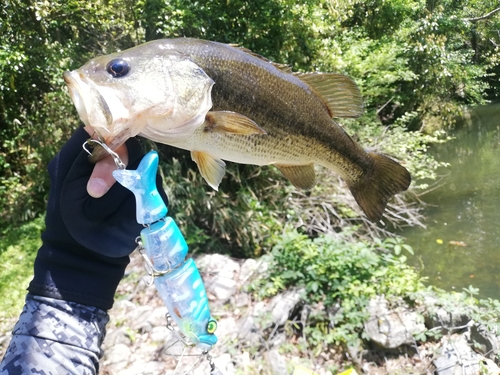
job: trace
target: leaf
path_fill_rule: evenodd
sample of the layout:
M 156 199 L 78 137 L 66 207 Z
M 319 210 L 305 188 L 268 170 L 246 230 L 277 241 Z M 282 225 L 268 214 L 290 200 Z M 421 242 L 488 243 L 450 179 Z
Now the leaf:
M 312 292 L 316 293 L 318 291 L 319 287 L 319 286 L 318 282 L 314 281 L 309 284 L 309 288 Z
M 412 255 L 414 255 L 414 251 L 412 247 L 409 245 L 406 244 L 402 245 L 403 248 Z
M 398 244 L 394 246 L 394 251 L 395 255 L 399 256 L 401 253 L 401 249 L 402 249 L 401 245 Z

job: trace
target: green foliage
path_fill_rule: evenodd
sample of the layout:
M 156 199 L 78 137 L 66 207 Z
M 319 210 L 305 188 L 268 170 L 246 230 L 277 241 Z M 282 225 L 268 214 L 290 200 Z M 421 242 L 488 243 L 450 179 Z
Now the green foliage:
M 11 227 L 6 229 L 1 232 L 0 243 L 0 257 L 1 261 L 0 272 L 0 294 L 2 297 L 0 300 L 0 319 L 5 318 L 9 318 L 18 315 L 22 308 L 28 284 L 33 275 L 33 265 L 36 253 L 41 244 L 40 236 L 44 228 L 44 217 L 37 218 L 19 227 Z
M 140 42 L 140 34 L 134 30 L 134 12 L 123 12 L 131 8 L 134 2 L 110 1 L 93 3 L 74 1 L 28 1 L 6 0 L 0 9 L 0 37 L 4 42 L 0 48 L 0 153 L 0 206 L 2 210 L 0 217 L 0 226 L 16 223 L 33 217 L 44 210 L 44 199 L 48 186 L 46 166 L 65 140 L 78 125 L 78 117 L 66 92 L 62 76 L 65 71 L 77 67 L 96 54 L 107 53 Z
M 296 70 L 338 71 L 349 74 L 359 84 L 365 99 L 368 116 L 358 122 L 359 127 L 369 124 L 400 124 L 389 131 L 382 129 L 379 136 L 394 146 L 395 155 L 406 155 L 402 145 L 413 143 L 408 164 L 417 179 L 434 176 L 432 171 L 436 164 L 425 152 L 425 142 L 429 141 L 405 130 L 453 123 L 455 117 L 462 113 L 465 105 L 480 103 L 497 94 L 499 85 L 496 76 L 499 64 L 498 41 L 499 13 L 484 18 L 478 17 L 494 9 L 495 0 L 476 0 L 465 2 L 446 0 L 435 3 L 411 0 L 374 0 L 369 2 L 333 0 L 295 2 L 290 0 L 257 1 L 237 0 L 232 2 L 141 0 L 79 2 L 75 0 L 31 1 L 7 0 L 1 7 L 0 37 L 5 41 L 0 48 L 0 172 L 3 177 L 0 183 L 1 225 L 18 222 L 34 216 L 43 210 L 48 183 L 44 167 L 78 123 L 76 113 L 65 91 L 62 74 L 65 70 L 77 67 L 93 56 L 111 52 L 161 37 L 190 36 L 240 44 L 275 61 L 289 64 Z
M 364 146 L 397 156 L 412 173 L 415 187 L 425 188 L 441 165 L 426 152 L 429 144 L 442 141 L 445 137 L 438 133 L 428 136 L 406 130 L 452 123 L 466 105 L 481 103 L 497 92 L 498 82 L 495 78 L 498 68 L 498 13 L 483 19 L 474 19 L 495 8 L 494 0 L 475 0 L 464 3 L 446 0 L 436 3 L 412 0 L 387 0 L 359 1 L 330 0 L 297 2 L 289 0 L 256 1 L 238 0 L 232 2 L 141 0 L 79 2 L 75 0 L 31 1 L 7 0 L 1 8 L 0 36 L 6 41 L 0 48 L 0 172 L 3 177 L 0 183 L 0 226 L 20 222 L 43 211 L 49 181 L 44 168 L 78 123 L 76 113 L 65 91 L 62 72 L 79 66 L 89 58 L 161 37 L 188 36 L 239 44 L 278 62 L 290 64 L 295 70 L 339 71 L 350 75 L 358 83 L 365 99 L 366 115 L 355 121 L 346 121 L 349 132 L 359 138 Z M 241 254 L 256 254 L 271 245 L 268 233 L 279 233 L 287 221 L 298 227 L 302 221 L 308 234 L 323 230 L 325 226 L 310 222 L 333 222 L 326 230 L 342 228 L 347 220 L 359 220 L 359 213 L 342 188 L 318 186 L 307 197 L 289 188 L 272 168 L 232 167 L 218 195 L 208 190 L 184 154 L 179 154 L 179 166 L 167 173 L 172 196 L 172 207 L 194 247 L 208 246 L 218 249 L 236 249 Z M 312 209 L 291 203 L 291 198 L 304 205 L 312 205 Z M 330 176 L 326 176 L 324 181 L 338 183 Z
M 454 124 L 456 118 L 463 113 L 467 105 L 482 104 L 488 98 L 495 98 L 489 93 L 496 92 L 499 54 L 499 37 L 494 30 L 498 30 L 500 18 L 497 12 L 482 20 L 473 20 L 474 16 L 486 14 L 498 6 L 497 2 L 480 0 L 464 2 L 448 1 L 430 2 L 406 0 L 376 0 L 367 2 L 331 0 L 330 12 L 339 22 L 334 28 L 327 22 L 322 22 L 319 27 L 324 50 L 329 50 L 334 53 L 321 52 L 318 59 L 310 62 L 321 70 L 339 70 L 353 77 L 360 86 L 368 108 L 376 110 L 384 123 L 390 123 L 407 113 L 415 112 L 419 114 L 410 125 L 412 129 L 426 128 L 429 132 Z
M 430 181 L 435 181 L 438 177 L 438 169 L 448 166 L 448 164 L 437 160 L 428 152 L 429 148 L 433 145 L 443 143 L 451 139 L 443 130 L 437 130 L 432 134 L 427 134 L 416 131 L 408 131 L 407 128 L 412 121 L 419 115 L 415 112 L 407 113 L 395 121 L 390 125 L 385 127 L 381 126 L 380 122 L 377 118 L 375 113 L 368 111 L 368 113 L 359 119 L 355 120 L 345 121 L 345 126 L 350 134 L 354 134 L 359 138 L 360 142 L 365 148 L 379 151 L 397 158 L 409 171 L 412 176 L 412 188 L 422 190 L 427 189 Z M 404 158 L 400 157 L 404 154 Z
M 373 243 L 345 241 L 344 235 L 331 236 L 323 235 L 313 240 L 295 231 L 288 230 L 278 239 L 270 254 L 265 256 L 269 268 L 250 287 L 259 298 L 268 297 L 291 286 L 303 287 L 306 292 L 305 300 L 307 304 L 316 305 L 321 304 L 325 308 L 317 313 L 315 324 L 306 328 L 312 346 L 322 342 L 328 344 L 351 343 L 359 339 L 366 319 L 366 307 L 370 299 L 378 295 L 385 295 L 392 299 L 407 298 L 424 288 L 422 281 L 415 271 L 406 264 L 406 256 L 397 256 L 399 246 L 411 253 L 411 249 L 400 240 L 378 240 Z M 325 329 L 330 323 L 336 327 L 331 330 Z M 338 311 L 329 314 L 333 309 Z
M 185 235 L 191 250 L 195 252 L 201 249 L 205 252 L 230 253 L 235 256 L 252 257 L 259 255 L 265 249 L 269 247 L 269 241 L 272 233 L 279 233 L 286 218 L 286 208 L 285 203 L 288 192 L 285 182 L 276 169 L 251 166 L 239 166 L 228 163 L 227 176 L 221 183 L 219 192 L 213 191 L 202 178 L 194 163 L 187 161 L 182 152 L 163 146 L 159 150 L 163 150 L 161 159 L 165 161 L 162 166 L 165 188 L 169 197 L 169 210 Z
M 321 11 L 321 7 L 317 2 L 309 0 L 298 3 L 290 0 L 259 0 L 255 1 L 243 0 L 237 0 L 229 2 L 216 2 L 207 0 L 195 1 L 186 1 L 176 0 L 167 2 L 160 0 L 145 1 L 145 8 L 148 14 L 147 39 L 157 39 L 161 37 L 177 37 L 181 36 L 194 37 L 228 43 L 239 44 L 274 61 L 290 64 L 296 67 L 306 68 L 315 50 L 311 46 L 315 36 L 313 24 Z
M 477 296 L 479 289 L 470 286 L 467 288 L 463 288 L 462 292 L 447 292 L 443 290 L 431 287 L 419 290 L 411 296 L 417 305 L 421 305 L 426 309 L 426 313 L 431 315 L 435 313 L 437 309 L 442 309 L 447 312 L 456 316 L 460 314 L 466 316 L 472 321 L 485 326 L 489 332 L 496 336 L 500 335 L 500 324 L 498 317 L 500 314 L 500 301 L 492 298 L 484 299 L 478 299 Z M 428 333 L 428 338 L 436 334 L 434 333 Z

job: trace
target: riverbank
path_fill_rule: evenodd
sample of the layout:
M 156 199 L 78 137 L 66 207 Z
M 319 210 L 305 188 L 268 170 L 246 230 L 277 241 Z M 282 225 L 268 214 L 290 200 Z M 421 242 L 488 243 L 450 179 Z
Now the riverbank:
M 390 374 L 452 374 L 455 369 L 464 374 L 496 374 L 499 370 L 495 363 L 499 340 L 482 325 L 472 319 L 469 308 L 460 305 L 463 301 L 457 296 L 446 299 L 430 292 L 411 307 L 401 300 L 398 307 L 390 306 L 384 297 L 378 297 L 369 305 L 370 317 L 365 324 L 364 340 L 356 347 L 333 346 L 313 349 L 307 347 L 308 338 L 303 328 L 314 321 L 314 316 L 322 306 L 307 306 L 302 303 L 300 290 L 292 289 L 263 301 L 256 301 L 245 290 L 249 281 L 267 267 L 254 259 L 238 260 L 216 254 L 196 258 L 210 297 L 212 313 L 217 318 L 219 342 L 210 353 L 222 374 L 261 374 L 288 375 L 297 366 L 302 366 L 320 375 L 337 374 L 349 368 L 355 368 L 358 373 L 381 375 Z M 112 320 L 104 346 L 106 353 L 101 362 L 103 374 L 182 374 L 194 364 L 194 368 L 187 370 L 189 374 L 209 374 L 209 361 L 203 360 L 195 364 L 197 357 L 185 357 L 180 360 L 179 368 L 174 372 L 178 362 L 173 354 L 180 354 L 182 348 L 173 344 L 176 338 L 165 326 L 165 309 L 154 288 L 137 279 L 144 274 L 141 257 L 134 253 L 127 277 L 120 285 L 118 293 L 121 297 L 111 312 Z M 188 354 L 197 354 L 194 350 Z
M 217 254 L 200 256 L 196 260 L 206 285 L 213 315 L 218 321 L 218 343 L 210 353 L 216 366 L 224 375 L 249 374 L 287 375 L 300 366 L 306 374 L 334 375 L 351 368 L 360 373 L 380 375 L 393 374 L 432 374 L 447 375 L 459 370 L 464 374 L 497 374 L 499 338 L 491 331 L 496 327 L 489 324 L 497 318 L 500 302 L 491 300 L 497 309 L 484 309 L 471 295 L 468 300 L 461 294 L 446 295 L 428 291 L 409 304 L 403 300 L 389 302 L 382 295 L 372 299 L 367 309 L 369 316 L 357 345 L 319 345 L 311 347 L 311 338 L 320 323 L 318 317 L 326 307 L 320 303 L 312 305 L 304 304 L 303 291 L 294 287 L 265 300 L 256 300 L 253 293 L 246 292 L 249 283 L 268 267 L 259 259 L 238 260 Z M 177 341 L 176 336 L 166 326 L 166 309 L 153 286 L 148 286 L 141 278 L 145 275 L 142 258 L 135 251 L 125 277 L 118 289 L 115 305 L 110 312 L 111 320 L 104 346 L 105 354 L 101 361 L 101 374 L 115 375 L 141 374 L 145 375 L 168 374 L 210 374 L 209 361 L 193 348 L 181 356 L 183 348 Z M 0 356 L 4 353 L 15 320 L 7 319 L 1 323 Z M 323 326 L 325 331 L 343 328 Z

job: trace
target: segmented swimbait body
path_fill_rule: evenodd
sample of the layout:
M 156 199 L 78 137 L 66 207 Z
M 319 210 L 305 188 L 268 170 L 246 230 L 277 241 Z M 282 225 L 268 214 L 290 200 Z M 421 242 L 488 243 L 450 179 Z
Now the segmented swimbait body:
M 156 176 L 158 165 L 158 155 L 154 150 L 144 156 L 137 170 L 118 169 L 113 172 L 115 179 L 135 195 L 137 210 L 137 222 L 146 226 L 141 232 L 141 244 L 147 256 L 151 274 L 154 276 L 154 283 L 167 308 L 170 315 L 186 338 L 191 343 L 202 349 L 209 349 L 218 341 L 215 332 L 217 325 L 210 312 L 205 287 L 195 262 L 191 259 L 186 260 L 188 247 L 183 236 L 173 219 L 167 216 L 167 208 L 156 187 Z

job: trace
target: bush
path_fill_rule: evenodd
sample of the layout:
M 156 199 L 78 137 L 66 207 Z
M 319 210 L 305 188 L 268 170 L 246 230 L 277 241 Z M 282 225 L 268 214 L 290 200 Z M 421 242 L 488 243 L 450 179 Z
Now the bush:
M 350 344 L 362 338 L 363 325 L 367 318 L 366 307 L 370 299 L 378 295 L 386 295 L 392 302 L 402 298 L 410 301 L 415 293 L 425 289 L 423 281 L 411 266 L 406 265 L 406 256 L 401 254 L 401 250 L 412 252 L 412 248 L 400 241 L 391 239 L 383 241 L 377 240 L 371 243 L 361 241 L 355 242 L 346 240 L 346 234 L 330 235 L 323 235 L 313 240 L 293 230 L 288 230 L 277 239 L 270 254 L 264 256 L 264 262 L 268 264 L 267 271 L 261 274 L 250 286 L 258 298 L 269 297 L 291 286 L 306 288 L 305 304 L 319 306 L 314 317 L 314 323 L 307 328 L 310 345 L 315 346 L 319 344 Z M 325 331 L 325 324 L 336 328 Z

